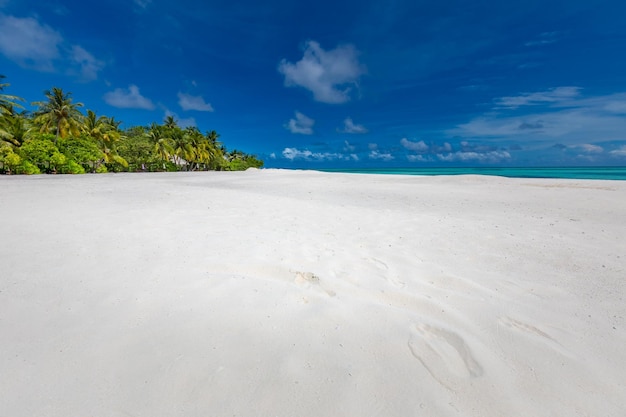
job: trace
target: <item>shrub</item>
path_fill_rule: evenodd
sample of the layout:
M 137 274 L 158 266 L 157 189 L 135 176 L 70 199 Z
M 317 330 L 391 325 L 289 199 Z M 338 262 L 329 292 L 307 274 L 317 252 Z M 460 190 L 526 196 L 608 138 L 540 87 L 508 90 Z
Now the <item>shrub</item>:
M 63 173 L 70 174 L 83 174 L 85 173 L 85 169 L 79 164 L 75 161 L 73 160 L 69 160 L 66 165 L 65 165 L 61 168 L 61 172 Z
M 30 161 L 25 160 L 20 163 L 20 164 L 16 169 L 16 173 L 24 174 L 29 175 L 37 174 L 41 174 L 41 172 L 39 168 L 35 165 L 30 162 Z

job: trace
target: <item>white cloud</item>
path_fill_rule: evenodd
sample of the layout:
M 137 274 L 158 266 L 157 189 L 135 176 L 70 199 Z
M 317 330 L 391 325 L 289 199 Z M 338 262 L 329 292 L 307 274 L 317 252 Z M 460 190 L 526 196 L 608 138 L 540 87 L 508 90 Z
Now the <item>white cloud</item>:
M 423 155 L 407 155 L 407 160 L 409 160 L 411 162 L 432 162 L 432 159 Z
M 551 89 L 547 91 L 531 93 L 523 93 L 517 96 L 502 97 L 495 100 L 496 106 L 500 108 L 515 109 L 521 106 L 561 102 L 567 100 L 577 97 L 580 93 L 581 88 L 573 86 L 566 86 Z
M 284 86 L 300 86 L 312 92 L 315 100 L 327 103 L 343 103 L 349 101 L 352 86 L 358 85 L 359 77 L 365 73 L 365 68 L 358 62 L 358 53 L 353 45 L 341 45 L 334 49 L 327 51 L 323 50 L 316 41 L 308 41 L 305 46 L 303 59 L 294 64 L 284 59 L 279 63 L 278 71 L 285 76 Z
M 622 112 L 622 105 L 626 111 L 626 93 L 617 93 L 612 95 L 591 97 L 572 97 L 561 102 L 553 102 L 549 108 L 543 108 L 538 111 L 532 107 L 527 109 L 534 111 L 523 115 L 518 115 L 514 108 L 493 112 L 489 112 L 477 117 L 446 132 L 449 136 L 457 136 L 463 138 L 474 138 L 484 140 L 511 140 L 531 142 L 544 142 L 556 139 L 570 146 L 574 146 L 580 143 L 585 143 L 592 137 L 602 141 L 613 140 L 623 140 L 626 129 L 626 119 Z
M 155 107 L 151 100 L 141 95 L 139 88 L 135 85 L 129 85 L 129 89 L 118 88 L 111 92 L 107 92 L 104 96 L 105 102 L 112 106 L 120 108 L 131 108 L 153 110 Z
M 103 69 L 104 63 L 98 60 L 91 54 L 83 48 L 79 46 L 74 45 L 71 50 L 71 58 L 74 63 L 80 66 L 80 70 L 82 78 L 86 81 L 89 81 L 97 79 L 99 71 Z
M 283 126 L 292 133 L 297 134 L 301 134 L 310 135 L 314 133 L 312 128 L 315 122 L 314 120 L 297 111 L 295 113 L 295 119 L 290 119 L 288 123 Z
M 312 152 L 307 149 L 301 150 L 294 148 L 285 148 L 282 152 L 283 157 L 290 160 L 296 160 L 319 161 L 317 162 L 324 161 L 335 160 L 340 159 L 344 160 L 350 158 L 338 153 L 318 152 Z
M 344 121 L 344 128 L 342 129 L 338 129 L 338 131 L 344 133 L 359 134 L 363 134 L 368 132 L 368 128 L 367 130 L 363 125 L 355 124 L 351 118 L 346 118 Z
M 581 145 L 577 145 L 574 147 L 580 148 L 586 152 L 591 153 L 602 153 L 604 149 L 601 147 L 596 145 L 590 144 L 579 144 Z
M 614 157 L 626 157 L 626 145 L 624 145 L 619 148 L 611 151 L 610 150 L 609 154 Z
M 403 138 L 400 142 L 403 147 L 407 149 L 415 152 L 422 153 L 429 151 L 429 147 L 424 141 L 414 142 L 407 140 L 409 139 Z
M 63 41 L 63 37 L 59 33 L 50 27 L 44 24 L 40 24 L 35 18 L 20 18 L 0 14 L 0 52 L 8 58 L 23 67 L 28 68 L 33 68 L 40 71 L 54 71 L 54 61 L 60 57 L 59 48 Z
M 346 152 L 354 152 L 356 148 L 353 144 L 352 146 L 347 140 L 345 141 L 344 142 L 344 149 L 342 149 Z
M 178 96 L 179 101 L 178 102 L 180 106 L 184 111 L 191 110 L 210 112 L 213 112 L 214 110 L 210 103 L 205 102 L 202 96 L 194 96 L 180 92 L 179 91 Z
M 0 53 L 24 68 L 33 69 L 38 71 L 49 72 L 55 71 L 55 66 L 69 68 L 68 73 L 74 75 L 79 74 L 83 81 L 91 81 L 97 79 L 99 73 L 105 66 L 104 62 L 97 59 L 84 48 L 78 45 L 69 45 L 59 32 L 31 17 L 21 18 L 0 14 Z
M 376 150 L 371 150 L 369 154 L 369 158 L 371 159 L 387 161 L 391 161 L 391 160 L 395 159 L 394 156 L 389 153 L 381 153 L 380 151 Z
M 449 162 L 459 161 L 466 162 L 470 161 L 485 162 L 495 163 L 510 159 L 511 155 L 506 151 L 495 151 L 483 153 L 475 152 L 466 152 L 458 151 L 453 153 L 445 154 L 438 154 L 436 155 L 439 160 Z

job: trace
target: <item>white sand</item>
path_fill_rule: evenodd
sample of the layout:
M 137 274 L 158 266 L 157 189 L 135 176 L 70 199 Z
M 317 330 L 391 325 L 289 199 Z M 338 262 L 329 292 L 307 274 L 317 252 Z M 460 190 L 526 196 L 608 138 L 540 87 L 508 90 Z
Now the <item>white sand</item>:
M 267 170 L 253 172 L 0 177 L 0 415 L 9 417 L 236 416 L 626 416 L 626 182 L 506 179 L 491 177 L 410 177 L 331 174 Z

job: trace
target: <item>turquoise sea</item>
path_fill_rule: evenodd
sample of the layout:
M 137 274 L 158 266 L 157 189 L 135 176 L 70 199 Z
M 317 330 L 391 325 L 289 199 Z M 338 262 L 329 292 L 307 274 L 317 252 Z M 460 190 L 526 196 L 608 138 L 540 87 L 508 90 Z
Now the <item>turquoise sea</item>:
M 626 180 L 626 167 L 581 167 L 519 168 L 488 168 L 480 167 L 442 168 L 396 168 L 348 169 L 324 169 L 321 171 L 330 172 L 361 173 L 368 174 L 415 175 L 463 175 L 467 174 L 480 175 L 487 175 L 517 178 L 550 178 L 573 179 L 621 180 Z

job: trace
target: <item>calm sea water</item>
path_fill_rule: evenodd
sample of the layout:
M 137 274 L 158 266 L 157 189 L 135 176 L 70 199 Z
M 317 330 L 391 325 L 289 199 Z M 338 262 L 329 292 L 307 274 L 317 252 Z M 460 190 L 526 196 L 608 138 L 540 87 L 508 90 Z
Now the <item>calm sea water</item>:
M 404 168 L 382 169 L 327 169 L 322 171 L 331 172 L 362 173 L 376 174 L 409 175 L 462 175 L 466 174 L 499 176 L 515 178 L 547 178 L 580 179 L 621 180 L 626 180 L 626 167 L 569 167 L 565 168 L 561 167 L 545 168 L 488 168 L 466 167 L 464 168 Z

